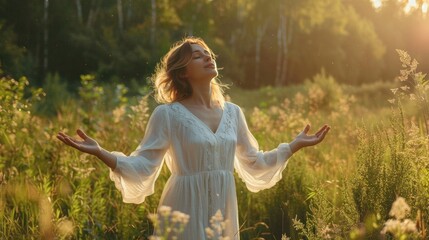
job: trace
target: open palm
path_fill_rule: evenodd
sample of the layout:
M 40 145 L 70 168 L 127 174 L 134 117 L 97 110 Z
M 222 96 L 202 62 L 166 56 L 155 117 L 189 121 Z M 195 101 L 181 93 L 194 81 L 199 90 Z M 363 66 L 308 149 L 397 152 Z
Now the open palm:
M 322 142 L 328 132 L 329 132 L 330 128 L 328 125 L 325 125 L 318 130 L 314 135 L 307 135 L 310 129 L 310 125 L 307 125 L 303 131 L 296 137 L 296 140 L 302 148 L 303 147 L 312 146 Z
M 100 147 L 98 143 L 93 139 L 87 136 L 82 130 L 78 129 L 77 133 L 83 140 L 84 141 L 78 140 L 77 140 L 61 132 L 58 133 L 57 138 L 66 144 L 79 150 L 80 151 L 94 155 L 100 151 Z

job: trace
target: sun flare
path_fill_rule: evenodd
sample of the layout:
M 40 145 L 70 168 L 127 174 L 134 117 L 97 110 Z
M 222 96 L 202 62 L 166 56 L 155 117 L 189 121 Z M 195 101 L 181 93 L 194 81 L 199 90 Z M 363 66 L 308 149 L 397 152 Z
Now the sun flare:
M 425 2 L 423 3 L 421 8 L 423 13 L 426 14 L 427 14 L 429 6 L 429 3 L 427 2 Z
M 429 9 L 429 0 L 423 1 L 423 3 L 418 4 L 416 0 L 398 0 L 398 2 L 407 2 L 405 6 L 404 7 L 404 11 L 405 13 L 409 13 L 414 9 L 418 9 L 420 8 L 422 13 L 425 15 L 426 15 Z M 372 4 L 375 9 L 380 9 L 383 5 L 383 0 L 370 0 Z
M 380 0 L 371 0 L 374 8 L 378 9 L 379 8 L 382 6 L 382 1 Z

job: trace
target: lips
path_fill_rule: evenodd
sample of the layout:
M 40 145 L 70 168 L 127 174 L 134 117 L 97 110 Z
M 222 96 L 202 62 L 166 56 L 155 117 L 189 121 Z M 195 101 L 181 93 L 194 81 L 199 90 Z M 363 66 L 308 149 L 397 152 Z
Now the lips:
M 206 65 L 203 67 L 208 68 L 215 68 L 215 65 L 212 63 Z

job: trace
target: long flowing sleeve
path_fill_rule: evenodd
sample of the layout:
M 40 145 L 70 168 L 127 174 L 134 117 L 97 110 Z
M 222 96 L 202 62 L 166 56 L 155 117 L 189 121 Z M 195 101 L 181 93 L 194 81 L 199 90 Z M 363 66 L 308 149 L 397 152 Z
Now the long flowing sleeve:
M 261 190 L 270 188 L 276 184 L 282 177 L 282 171 L 286 168 L 288 161 L 287 161 L 292 155 L 291 149 L 288 143 L 280 143 L 277 148 L 270 151 L 263 151 L 259 150 L 259 146 L 257 141 L 249 130 L 246 121 L 245 117 L 241 109 L 237 105 L 238 109 L 237 145 L 236 148 L 234 166 L 239 176 L 245 183 L 248 189 L 253 192 L 257 192 Z
M 138 204 L 143 202 L 146 197 L 154 193 L 154 188 L 155 182 L 161 171 L 163 161 L 170 144 L 170 122 L 166 106 L 162 105 L 155 108 L 150 118 L 146 127 L 145 135 L 135 151 L 128 156 L 121 152 L 111 151 L 117 158 L 116 168 L 110 171 L 110 178 L 115 184 L 116 188 L 120 190 L 124 202 Z

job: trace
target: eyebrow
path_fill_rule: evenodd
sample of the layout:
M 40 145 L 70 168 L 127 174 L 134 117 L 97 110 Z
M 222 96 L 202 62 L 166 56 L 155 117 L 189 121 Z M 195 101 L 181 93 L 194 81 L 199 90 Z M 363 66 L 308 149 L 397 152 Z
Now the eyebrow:
M 193 53 L 195 52 L 202 53 L 202 51 L 200 50 L 194 50 Z M 206 50 L 204 50 L 204 53 L 206 53 L 210 54 L 210 52 Z

